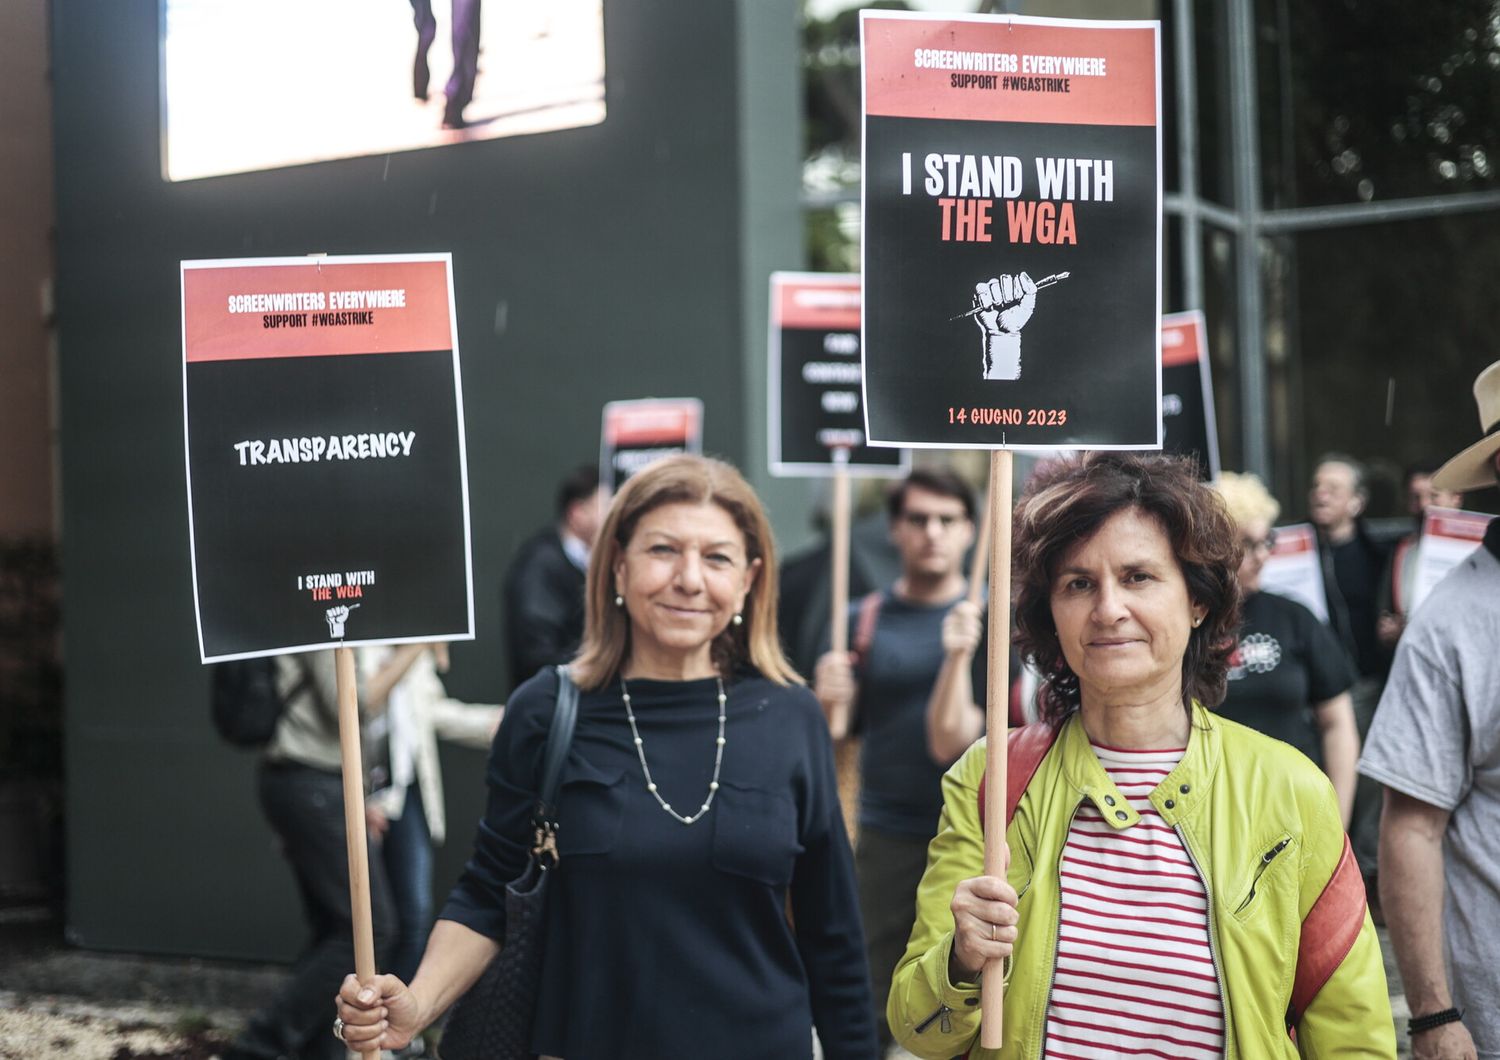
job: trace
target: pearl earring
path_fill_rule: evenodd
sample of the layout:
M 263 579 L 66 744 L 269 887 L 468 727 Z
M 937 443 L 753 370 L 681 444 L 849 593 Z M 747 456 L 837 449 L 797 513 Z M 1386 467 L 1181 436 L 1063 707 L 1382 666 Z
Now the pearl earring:
M 1203 620 L 1203 616 L 1199 616 L 1194 619 L 1192 623 L 1193 628 L 1198 628 L 1201 624 Z
M 743 624 L 743 615 L 737 612 L 732 618 L 733 625 L 740 626 Z
M 614 598 L 614 605 L 618 608 L 623 608 L 625 602 L 622 595 L 617 593 Z

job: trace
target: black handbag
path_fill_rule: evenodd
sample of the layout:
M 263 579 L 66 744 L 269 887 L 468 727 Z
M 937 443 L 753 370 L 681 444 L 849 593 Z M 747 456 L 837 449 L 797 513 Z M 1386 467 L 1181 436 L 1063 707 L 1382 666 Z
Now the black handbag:
M 527 864 L 520 876 L 505 887 L 506 927 L 502 949 L 467 993 L 452 1007 L 438 1049 L 441 1060 L 533 1060 L 530 1044 L 543 952 L 544 915 L 550 875 L 558 862 L 556 796 L 576 722 L 579 691 L 564 666 L 557 666 L 559 690 L 543 759 L 542 780 L 533 816 L 534 842 Z

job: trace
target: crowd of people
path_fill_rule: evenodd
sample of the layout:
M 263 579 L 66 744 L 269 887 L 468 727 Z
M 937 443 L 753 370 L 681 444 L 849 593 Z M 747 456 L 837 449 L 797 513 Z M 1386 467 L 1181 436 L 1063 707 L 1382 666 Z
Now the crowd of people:
M 442 690 L 443 646 L 408 645 L 365 654 L 359 697 L 375 775 L 368 805 L 373 917 L 382 975 L 354 978 L 331 654 L 278 659 L 285 711 L 261 764 L 261 802 L 296 874 L 314 939 L 284 990 L 253 1019 L 231 1057 L 334 1056 L 345 1047 L 420 1056 L 424 1037 L 497 955 L 507 927 L 506 887 L 528 860 L 544 746 L 565 679 L 581 692 L 558 799 L 557 867 L 541 933 L 544 954 L 529 1045 L 542 1058 L 785 1057 L 878 1058 L 895 1042 L 919 1057 L 1394 1057 L 1396 1029 L 1372 909 L 1386 921 L 1412 1015 L 1407 1031 L 1416 1058 L 1500 1057 L 1500 978 L 1488 957 L 1500 917 L 1500 525 L 1412 612 L 1417 533 L 1386 543 L 1366 526 L 1367 474 L 1354 457 L 1331 453 L 1316 464 L 1308 496 L 1329 620 L 1261 586 L 1281 508 L 1256 476 L 1226 472 L 1209 485 L 1186 458 L 1101 451 L 1042 462 L 1014 510 L 1011 694 L 1007 762 L 1004 874 L 984 871 L 986 615 L 965 575 L 978 519 L 974 491 L 951 469 L 923 465 L 889 490 L 885 519 L 900 573 L 849 603 L 847 653 L 820 649 L 806 681 L 789 659 L 778 624 L 781 565 L 765 510 L 740 473 L 717 459 L 671 456 L 636 473 L 609 499 L 586 470 L 562 484 L 554 523 L 520 551 L 503 588 L 514 688 L 503 707 L 456 704 Z M 433 919 L 431 848 L 445 832 L 436 736 L 488 745 L 487 800 L 467 867 Z M 1406 480 L 1414 517 L 1500 480 L 1500 362 L 1475 382 L 1484 437 L 1451 460 L 1413 465 Z M 847 834 L 834 762 L 835 737 L 859 741 L 857 826 Z M 1004 977 L 1003 1046 L 979 1046 L 983 976 Z

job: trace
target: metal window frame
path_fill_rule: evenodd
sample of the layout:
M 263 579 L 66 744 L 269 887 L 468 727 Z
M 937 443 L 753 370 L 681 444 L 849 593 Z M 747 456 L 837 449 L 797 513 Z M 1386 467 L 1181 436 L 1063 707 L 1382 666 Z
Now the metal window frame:
M 1241 409 L 1242 459 L 1245 468 L 1270 483 L 1272 466 L 1268 432 L 1267 377 L 1262 325 L 1261 238 L 1268 235 L 1428 218 L 1500 209 L 1500 191 L 1461 193 L 1378 202 L 1272 209 L 1262 209 L 1258 92 L 1255 59 L 1254 0 L 1227 0 L 1231 127 L 1231 168 L 1235 205 L 1228 207 L 1203 200 L 1199 188 L 1195 24 L 1192 0 L 1172 0 L 1175 26 L 1178 120 L 1179 192 L 1165 197 L 1164 212 L 1181 218 L 1181 245 L 1177 247 L 1183 270 L 1185 300 L 1190 308 L 1203 306 L 1201 239 L 1204 222 L 1232 232 L 1236 238 L 1236 337 Z
M 1267 370 L 1263 340 L 1262 237 L 1296 232 L 1429 218 L 1500 209 L 1500 190 L 1326 206 L 1265 209 L 1262 204 L 1254 0 L 1226 0 L 1233 206 L 1204 199 L 1200 187 L 1197 72 L 1193 0 L 1172 0 L 1177 116 L 1176 143 L 1179 190 L 1164 196 L 1163 212 L 1181 221 L 1176 251 L 1182 274 L 1184 309 L 1204 307 L 1202 236 L 1206 224 L 1235 235 L 1236 339 L 1243 467 L 1271 483 Z M 859 202 L 859 188 L 804 193 L 801 206 L 806 211 Z M 1024 8 L 1024 3 L 1013 2 L 1007 8 Z

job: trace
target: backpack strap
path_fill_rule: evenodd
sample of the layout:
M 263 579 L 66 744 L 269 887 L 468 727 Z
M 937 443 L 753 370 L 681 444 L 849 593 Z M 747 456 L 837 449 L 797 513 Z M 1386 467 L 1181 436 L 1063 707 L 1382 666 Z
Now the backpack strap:
M 883 591 L 875 590 L 863 597 L 860 602 L 855 632 L 851 649 L 857 657 L 856 665 L 861 665 L 866 658 L 872 646 L 883 600 Z
M 1036 722 L 1009 731 L 1007 739 L 1007 757 L 1006 828 L 1012 821 L 1020 798 L 1024 793 L 1043 759 L 1056 741 L 1058 730 L 1045 722 Z M 985 823 L 985 798 L 987 777 L 981 777 L 978 793 L 978 807 L 981 829 Z
M 1290 1009 L 1287 1015 L 1289 1029 L 1293 1028 L 1352 949 L 1364 924 L 1366 909 L 1366 894 L 1362 876 L 1346 835 L 1344 849 L 1336 868 L 1319 897 L 1302 921 Z

